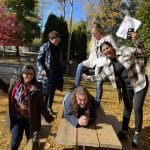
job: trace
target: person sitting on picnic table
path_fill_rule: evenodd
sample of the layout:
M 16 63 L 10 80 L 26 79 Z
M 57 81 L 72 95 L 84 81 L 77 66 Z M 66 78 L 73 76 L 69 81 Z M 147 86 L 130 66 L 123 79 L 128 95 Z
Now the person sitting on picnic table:
M 65 100 L 64 105 L 64 117 L 75 127 L 85 127 L 92 123 L 96 120 L 96 102 L 94 98 L 85 87 L 81 86 L 76 87 L 71 93 L 71 96 L 68 96 L 68 99 Z

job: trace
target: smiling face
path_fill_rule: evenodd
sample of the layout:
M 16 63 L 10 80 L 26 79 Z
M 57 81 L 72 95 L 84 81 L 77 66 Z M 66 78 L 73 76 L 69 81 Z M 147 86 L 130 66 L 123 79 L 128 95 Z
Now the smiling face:
M 87 95 L 82 94 L 80 93 L 76 93 L 76 97 L 77 103 L 81 108 L 85 108 L 88 102 L 88 100 Z
M 31 82 L 34 76 L 34 71 L 31 69 L 28 70 L 22 73 L 24 74 L 22 74 L 23 78 L 24 84 L 27 84 Z
M 96 40 L 100 40 L 102 37 L 102 32 L 99 28 L 93 27 L 91 31 L 92 35 Z
M 105 43 L 103 44 L 102 44 L 101 48 L 101 52 L 107 57 L 111 59 L 112 59 L 116 56 L 115 53 L 115 52 L 112 46 Z

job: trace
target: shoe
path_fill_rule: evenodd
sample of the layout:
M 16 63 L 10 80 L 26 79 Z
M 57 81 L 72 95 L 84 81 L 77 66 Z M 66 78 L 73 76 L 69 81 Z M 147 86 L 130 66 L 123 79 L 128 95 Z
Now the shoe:
M 55 118 L 57 117 L 57 113 L 52 110 L 52 108 L 50 108 L 49 111 L 51 116 Z
M 120 131 L 117 135 L 120 140 L 124 140 L 128 139 L 128 136 L 127 131 Z
M 100 105 L 100 102 L 96 102 L 96 109 L 99 109 Z
M 134 134 L 132 142 L 132 147 L 137 148 L 139 146 L 140 142 L 140 134 L 138 133 L 139 134 Z
M 40 135 L 38 131 L 36 131 L 33 133 L 32 144 L 32 150 L 40 150 Z

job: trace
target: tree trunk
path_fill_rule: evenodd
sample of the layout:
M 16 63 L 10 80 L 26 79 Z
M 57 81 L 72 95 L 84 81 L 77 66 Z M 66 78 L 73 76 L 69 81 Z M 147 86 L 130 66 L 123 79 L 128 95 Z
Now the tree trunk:
M 3 47 L 3 58 L 5 58 L 5 44 Z
M 70 73 L 69 72 L 69 67 L 70 53 L 70 47 L 71 43 L 72 29 L 72 22 L 73 8 L 73 0 L 70 0 L 70 6 L 71 4 L 70 13 L 70 19 L 69 32 L 68 46 L 67 55 L 67 65 L 66 74 Z
M 16 55 L 17 57 L 20 56 L 19 50 L 19 46 L 16 46 Z

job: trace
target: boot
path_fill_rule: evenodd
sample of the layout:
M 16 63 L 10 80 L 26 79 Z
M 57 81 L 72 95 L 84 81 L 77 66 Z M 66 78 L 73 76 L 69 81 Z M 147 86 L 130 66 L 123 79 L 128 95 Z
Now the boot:
M 40 135 L 38 131 L 36 131 L 33 133 L 32 144 L 32 150 L 40 150 Z
M 140 142 L 140 134 L 139 133 L 135 133 L 133 137 L 132 143 L 132 147 L 137 148 L 139 146 Z

